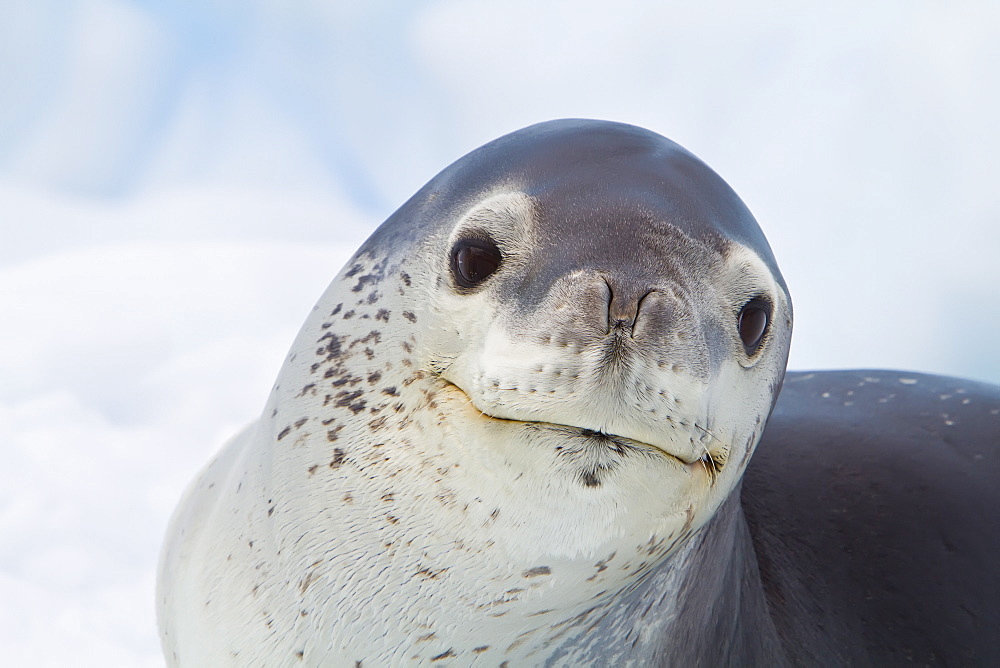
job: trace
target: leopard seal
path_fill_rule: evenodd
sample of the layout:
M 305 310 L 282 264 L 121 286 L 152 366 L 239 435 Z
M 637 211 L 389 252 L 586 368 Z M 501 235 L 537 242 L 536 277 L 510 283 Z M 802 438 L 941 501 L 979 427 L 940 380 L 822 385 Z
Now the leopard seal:
M 157 598 L 161 638 L 169 665 L 520 665 L 784 663 L 849 654 L 852 626 L 833 644 L 815 639 L 809 569 L 767 531 L 795 499 L 745 508 L 740 486 L 782 386 L 792 327 L 790 295 L 765 238 L 749 210 L 718 175 L 679 145 L 642 128 L 604 121 L 562 120 L 530 126 L 479 148 L 442 171 L 381 225 L 327 288 L 292 346 L 260 419 L 231 441 L 190 486 L 175 513 L 162 551 Z M 746 477 L 765 500 L 775 481 L 766 474 Z M 782 585 L 781 574 L 795 572 L 800 579 Z M 808 532 L 809 518 L 788 525 Z

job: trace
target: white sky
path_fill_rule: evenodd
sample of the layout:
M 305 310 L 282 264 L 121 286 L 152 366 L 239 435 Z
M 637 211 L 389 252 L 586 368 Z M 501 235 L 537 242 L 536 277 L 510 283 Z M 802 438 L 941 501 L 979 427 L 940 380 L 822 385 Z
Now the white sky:
M 944 373 L 1000 382 L 1000 356 L 994 348 L 1000 326 L 1000 163 L 1000 17 L 994 4 L 920 1 L 821 3 L 653 2 L 363 2 L 215 0 L 0 0 L 0 457 L 0 665 L 160 665 L 152 613 L 152 581 L 159 538 L 181 488 L 226 436 L 260 411 L 283 354 L 313 302 L 362 238 L 438 170 L 481 143 L 535 121 L 572 115 L 635 122 L 676 140 L 707 161 L 742 195 L 768 235 L 796 302 L 792 368 L 885 367 Z

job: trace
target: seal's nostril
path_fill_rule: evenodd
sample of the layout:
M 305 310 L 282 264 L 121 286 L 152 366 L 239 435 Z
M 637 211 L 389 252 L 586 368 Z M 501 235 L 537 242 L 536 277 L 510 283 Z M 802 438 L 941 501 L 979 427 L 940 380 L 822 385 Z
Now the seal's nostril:
M 655 290 L 647 288 L 640 288 L 633 284 L 618 285 L 613 288 L 610 282 L 605 278 L 609 290 L 608 313 L 609 332 L 613 330 L 634 330 L 635 325 L 644 299 Z

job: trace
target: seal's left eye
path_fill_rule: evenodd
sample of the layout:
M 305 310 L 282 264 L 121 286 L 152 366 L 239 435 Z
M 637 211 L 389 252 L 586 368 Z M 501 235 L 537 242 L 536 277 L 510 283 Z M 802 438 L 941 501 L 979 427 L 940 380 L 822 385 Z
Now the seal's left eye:
M 452 250 L 452 269 L 457 283 L 461 286 L 467 288 L 475 287 L 496 271 L 502 261 L 502 256 L 496 245 L 491 240 L 471 239 L 457 241 Z
M 768 326 L 770 315 L 770 305 L 766 299 L 755 297 L 746 303 L 742 308 L 738 317 L 738 328 L 740 336 L 748 355 L 753 355 L 759 347 Z

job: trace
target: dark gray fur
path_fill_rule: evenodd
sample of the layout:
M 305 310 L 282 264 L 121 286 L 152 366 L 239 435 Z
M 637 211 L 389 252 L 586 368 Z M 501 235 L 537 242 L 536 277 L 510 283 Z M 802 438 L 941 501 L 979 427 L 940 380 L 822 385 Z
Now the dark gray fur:
M 743 478 L 742 506 L 753 541 L 770 610 L 789 660 L 800 665 L 1000 665 L 1000 398 L 1000 387 L 954 378 L 895 372 L 844 371 L 789 375 L 765 435 Z

